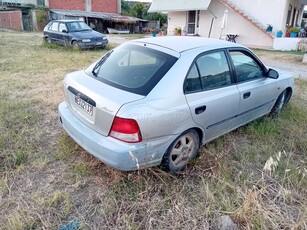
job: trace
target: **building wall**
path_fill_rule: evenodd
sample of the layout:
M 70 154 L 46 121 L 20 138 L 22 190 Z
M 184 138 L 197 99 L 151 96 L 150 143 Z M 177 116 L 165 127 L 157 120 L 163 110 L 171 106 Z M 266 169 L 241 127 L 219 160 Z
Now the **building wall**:
M 251 2 L 244 0 L 228 0 L 248 15 L 252 17 L 261 23 L 261 25 L 265 26 L 269 24 L 273 26 L 273 31 L 274 35 L 279 29 L 285 32 L 289 5 L 290 4 L 292 5 L 291 22 L 293 17 L 295 7 L 300 13 L 296 16 L 299 18 L 301 17 L 301 13 L 303 9 L 302 5 L 300 0 L 259 0 Z
M 21 11 L 1 11 L 0 14 L 0 28 L 13 29 L 22 31 L 23 30 L 22 15 Z
M 52 9 L 73 10 L 89 11 L 96 12 L 119 13 L 118 12 L 118 0 L 64 0 L 66 1 L 60 0 L 49 0 L 49 8 Z
M 214 18 L 213 22 L 210 37 L 213 38 L 225 38 L 227 33 L 236 34 L 239 36 L 235 39 L 239 43 L 245 45 L 249 47 L 266 48 L 273 48 L 273 39 L 266 34 L 255 26 L 250 22 L 237 13 L 231 10 L 217 0 L 213 0 L 209 7 L 210 11 L 206 10 L 204 11 L 200 11 L 199 23 L 198 34 L 204 37 L 209 37 L 209 33 L 211 25 L 212 19 Z M 170 29 L 177 27 L 186 27 L 187 12 L 170 12 L 168 15 L 169 20 L 168 20 Z M 227 8 L 228 12 L 228 28 L 222 31 L 220 27 L 224 13 Z M 167 33 L 171 36 L 173 34 Z M 212 15 L 214 14 L 217 18 Z
M 168 29 L 167 34 L 172 36 L 175 35 L 175 28 L 184 28 L 186 25 L 186 12 L 169 12 L 168 15 Z
M 273 31 L 275 31 L 283 29 L 283 27 L 282 22 L 284 13 L 285 5 L 287 0 L 262 0 L 252 1 L 240 0 L 231 0 L 232 3 L 249 16 L 250 16 L 260 22 L 262 26 L 265 26 L 269 24 L 273 26 Z M 298 1 L 300 0 L 296 0 L 294 1 Z
M 86 0 L 64 0 L 66 1 L 60 0 L 49 0 L 49 8 L 52 9 L 72 10 L 78 10 L 85 11 L 85 8 Z
M 101 12 L 114 13 L 118 13 L 118 1 L 116 0 L 92 0 L 92 11 L 95 12 Z

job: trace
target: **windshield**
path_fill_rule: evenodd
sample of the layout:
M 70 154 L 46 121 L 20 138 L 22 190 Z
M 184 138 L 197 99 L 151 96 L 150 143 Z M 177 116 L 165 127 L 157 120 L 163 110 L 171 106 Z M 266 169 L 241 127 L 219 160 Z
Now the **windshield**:
M 91 30 L 91 28 L 85 23 L 81 21 L 74 21 L 76 22 L 71 22 L 67 23 L 68 31 L 70 32 L 74 32 L 87 30 Z
M 106 55 L 102 59 L 103 61 L 98 62 L 94 69 L 94 75 L 98 80 L 118 88 L 141 95 L 147 95 L 166 73 L 176 61 L 177 58 L 162 52 L 145 47 L 134 45 L 122 45 Z

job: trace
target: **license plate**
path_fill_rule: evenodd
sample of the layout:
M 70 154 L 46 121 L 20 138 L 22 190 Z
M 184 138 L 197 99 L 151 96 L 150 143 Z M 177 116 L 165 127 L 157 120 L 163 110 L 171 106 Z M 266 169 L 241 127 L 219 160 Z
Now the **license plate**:
M 81 98 L 78 96 L 75 97 L 75 102 L 78 106 L 80 108 L 86 112 L 91 115 L 93 114 L 93 106 L 85 101 Z
M 102 45 L 102 42 L 97 42 L 96 45 Z

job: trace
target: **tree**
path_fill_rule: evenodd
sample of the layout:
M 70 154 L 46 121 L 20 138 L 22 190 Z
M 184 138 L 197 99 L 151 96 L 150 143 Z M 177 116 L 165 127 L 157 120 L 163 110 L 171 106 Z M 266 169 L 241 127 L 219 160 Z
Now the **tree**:
M 167 23 L 167 15 L 161 13 L 155 12 L 157 13 L 147 13 L 145 17 L 145 19 L 150 21 L 152 20 L 156 21 L 160 21 L 160 23 L 165 24 L 163 23 Z
M 122 0 L 121 1 L 121 8 L 122 14 L 127 15 L 131 15 L 131 7 L 129 3 L 129 2 Z
M 142 3 L 138 2 L 138 4 L 137 2 L 131 10 L 131 14 L 135 17 L 139 18 L 143 18 L 143 13 L 144 7 Z

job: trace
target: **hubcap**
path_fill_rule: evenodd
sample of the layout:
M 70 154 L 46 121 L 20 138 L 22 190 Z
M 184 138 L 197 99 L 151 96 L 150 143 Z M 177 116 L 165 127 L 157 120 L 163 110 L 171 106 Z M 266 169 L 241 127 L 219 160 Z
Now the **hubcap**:
M 195 144 L 193 138 L 188 135 L 185 135 L 181 137 L 174 146 L 171 153 L 171 159 L 173 163 L 176 167 L 181 167 L 187 164 L 189 159 L 191 158 Z

